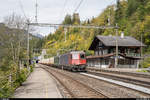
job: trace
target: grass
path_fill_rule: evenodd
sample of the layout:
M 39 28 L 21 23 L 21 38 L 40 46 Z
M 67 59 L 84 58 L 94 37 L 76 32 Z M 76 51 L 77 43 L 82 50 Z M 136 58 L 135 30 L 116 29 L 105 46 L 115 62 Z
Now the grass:
M 149 72 L 146 70 L 138 70 L 135 72 Z

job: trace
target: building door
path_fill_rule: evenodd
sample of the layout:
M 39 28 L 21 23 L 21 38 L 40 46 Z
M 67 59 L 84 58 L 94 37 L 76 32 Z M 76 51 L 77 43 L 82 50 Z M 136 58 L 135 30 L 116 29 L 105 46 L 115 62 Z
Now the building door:
M 115 66 L 115 59 L 109 59 L 110 64 L 109 62 L 109 68 L 114 68 Z

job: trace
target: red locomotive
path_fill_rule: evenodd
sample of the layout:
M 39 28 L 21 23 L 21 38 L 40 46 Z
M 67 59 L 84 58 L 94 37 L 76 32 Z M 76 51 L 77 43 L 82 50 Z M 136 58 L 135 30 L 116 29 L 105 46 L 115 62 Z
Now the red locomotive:
M 65 68 L 63 69 L 68 69 L 72 71 L 85 71 L 86 65 L 86 63 L 85 52 L 81 51 L 71 51 L 71 52 L 61 55 L 60 54 L 59 61 L 59 65 L 63 67 Z
M 57 56 L 49 58 L 50 59 L 45 59 L 41 61 L 40 62 L 40 63 L 50 65 L 56 67 L 61 68 L 72 71 L 86 71 L 86 61 L 85 52 L 81 51 L 71 51 L 62 55 Z

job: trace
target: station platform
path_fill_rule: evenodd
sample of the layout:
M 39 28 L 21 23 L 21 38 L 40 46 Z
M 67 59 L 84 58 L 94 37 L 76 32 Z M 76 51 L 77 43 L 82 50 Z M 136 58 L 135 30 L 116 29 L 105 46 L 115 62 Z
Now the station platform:
M 62 96 L 58 88 L 57 87 L 56 81 L 54 80 L 52 76 L 50 76 L 50 74 L 43 69 L 38 66 L 41 66 L 37 64 L 34 69 L 34 70 L 23 84 L 23 85 L 16 89 L 15 93 L 14 94 L 13 98 L 62 98 Z
M 135 68 L 107 68 L 93 67 L 88 67 L 86 68 L 90 70 L 91 69 L 92 69 L 105 72 L 111 72 L 122 73 L 126 73 L 130 74 L 128 73 L 132 74 L 145 75 L 149 77 L 150 76 L 150 72 L 148 71 L 146 72 L 142 72 L 142 70 L 149 70 L 146 68 L 137 68 L 139 69 Z
M 128 72 L 138 72 L 136 71 L 140 70 L 142 69 L 132 68 L 106 68 L 94 67 L 88 67 L 86 68 L 99 69 L 104 70 L 115 71 Z

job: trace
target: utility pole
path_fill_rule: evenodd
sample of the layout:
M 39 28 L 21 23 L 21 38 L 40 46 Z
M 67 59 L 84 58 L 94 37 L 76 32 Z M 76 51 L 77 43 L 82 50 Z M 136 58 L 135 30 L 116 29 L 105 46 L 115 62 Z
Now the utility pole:
M 27 67 L 29 67 L 29 19 L 27 22 L 27 35 L 28 33 L 27 38 Z
M 141 60 L 142 58 L 141 64 L 143 68 L 143 60 L 142 55 L 143 57 L 143 50 L 142 45 L 143 37 L 141 32 Z
M 117 29 L 118 25 L 116 23 L 116 51 L 115 64 L 115 68 L 117 68 L 118 64 L 118 27 Z
M 36 4 L 35 5 L 36 9 L 35 13 L 36 11 L 35 19 L 36 24 L 38 22 L 37 19 L 37 11 L 38 5 L 37 0 L 36 0 Z
M 66 40 L 67 28 L 65 26 L 64 30 L 65 34 L 65 43 L 66 41 Z

